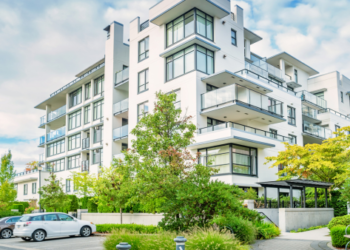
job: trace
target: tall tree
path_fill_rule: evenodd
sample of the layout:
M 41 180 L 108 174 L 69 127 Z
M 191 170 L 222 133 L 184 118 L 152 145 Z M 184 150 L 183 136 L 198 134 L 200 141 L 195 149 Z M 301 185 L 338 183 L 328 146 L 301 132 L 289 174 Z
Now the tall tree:
M 41 187 L 38 193 L 41 195 L 41 200 L 39 201 L 40 205 L 44 207 L 45 208 L 49 208 L 54 209 L 55 213 L 58 208 L 66 207 L 69 203 L 70 201 L 67 197 L 63 190 L 63 185 L 60 181 L 56 179 L 56 175 L 52 172 L 47 180 L 46 178 L 45 181 L 49 182 L 48 184 Z
M 277 156 L 270 157 L 266 157 L 267 162 L 265 164 L 273 162 L 272 167 L 277 167 L 282 165 L 284 168 L 278 172 L 281 181 L 293 178 L 314 180 L 334 183 L 330 189 L 341 188 L 345 181 L 349 177 L 350 171 L 350 133 L 349 135 L 350 127 L 344 127 L 335 132 L 333 138 L 328 139 L 323 141 L 322 144 L 308 144 L 304 146 L 296 145 L 290 145 L 285 142 L 286 150 L 284 151 L 280 151 Z
M 93 188 L 97 180 L 95 176 L 86 172 L 80 172 L 82 173 L 76 172 L 70 172 L 72 173 L 71 178 L 73 181 L 74 189 L 76 190 L 78 195 L 83 197 L 92 196 L 94 195 L 94 188 Z
M 8 182 L 6 179 L 5 183 L 4 181 L 0 187 L 0 211 L 4 211 L 9 210 L 12 203 L 13 202 L 14 202 L 17 196 L 17 191 L 13 188 L 13 184 Z
M 11 183 L 15 175 L 14 166 L 12 159 L 12 156 L 11 151 L 8 151 L 8 153 L 3 155 L 1 158 L 0 178 L 0 185 L 7 181 L 10 183 Z

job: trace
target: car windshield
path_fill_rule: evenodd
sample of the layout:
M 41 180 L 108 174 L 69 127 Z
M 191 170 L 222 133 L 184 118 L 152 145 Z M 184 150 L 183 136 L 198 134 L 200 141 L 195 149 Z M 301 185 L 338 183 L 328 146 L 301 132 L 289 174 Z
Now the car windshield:
M 31 217 L 32 216 L 23 216 L 23 218 L 22 216 L 18 222 L 25 222 L 30 221 Z

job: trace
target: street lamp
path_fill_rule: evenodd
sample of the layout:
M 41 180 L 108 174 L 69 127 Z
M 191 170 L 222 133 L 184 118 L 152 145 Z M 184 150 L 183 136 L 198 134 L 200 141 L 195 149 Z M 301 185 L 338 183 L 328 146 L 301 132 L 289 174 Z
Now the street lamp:
M 41 167 L 43 166 L 38 166 L 39 176 L 39 212 L 41 212 L 41 206 L 40 202 L 41 196 L 40 192 L 41 184 L 41 172 L 43 168 Z

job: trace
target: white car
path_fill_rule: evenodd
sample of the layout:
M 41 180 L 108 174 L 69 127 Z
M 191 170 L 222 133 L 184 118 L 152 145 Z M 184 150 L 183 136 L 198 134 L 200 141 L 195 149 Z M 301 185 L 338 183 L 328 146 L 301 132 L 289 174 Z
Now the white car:
M 96 226 L 91 222 L 79 220 L 64 213 L 38 213 L 32 214 L 25 215 L 15 224 L 15 228 L 13 232 L 13 236 L 20 237 L 25 241 L 29 241 L 32 239 L 38 242 L 43 241 L 47 237 L 54 237 L 69 236 L 80 235 L 83 237 L 87 237 L 91 235 L 91 233 L 96 232 Z

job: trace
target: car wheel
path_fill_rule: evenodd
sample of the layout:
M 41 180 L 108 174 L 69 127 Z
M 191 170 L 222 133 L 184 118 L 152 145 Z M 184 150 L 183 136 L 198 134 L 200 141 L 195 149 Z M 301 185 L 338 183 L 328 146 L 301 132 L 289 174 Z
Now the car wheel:
M 31 238 L 29 237 L 21 237 L 22 240 L 27 241 L 31 241 Z
M 7 228 L 5 230 L 4 228 L 1 232 L 1 238 L 6 239 L 7 239 L 12 237 L 12 230 Z
M 44 240 L 46 236 L 45 232 L 44 231 L 39 229 L 39 230 L 34 231 L 34 233 L 32 235 L 32 239 L 36 242 L 40 242 Z
M 89 237 L 91 235 L 91 231 L 90 227 L 86 226 L 85 226 L 81 228 L 80 235 L 83 237 Z

